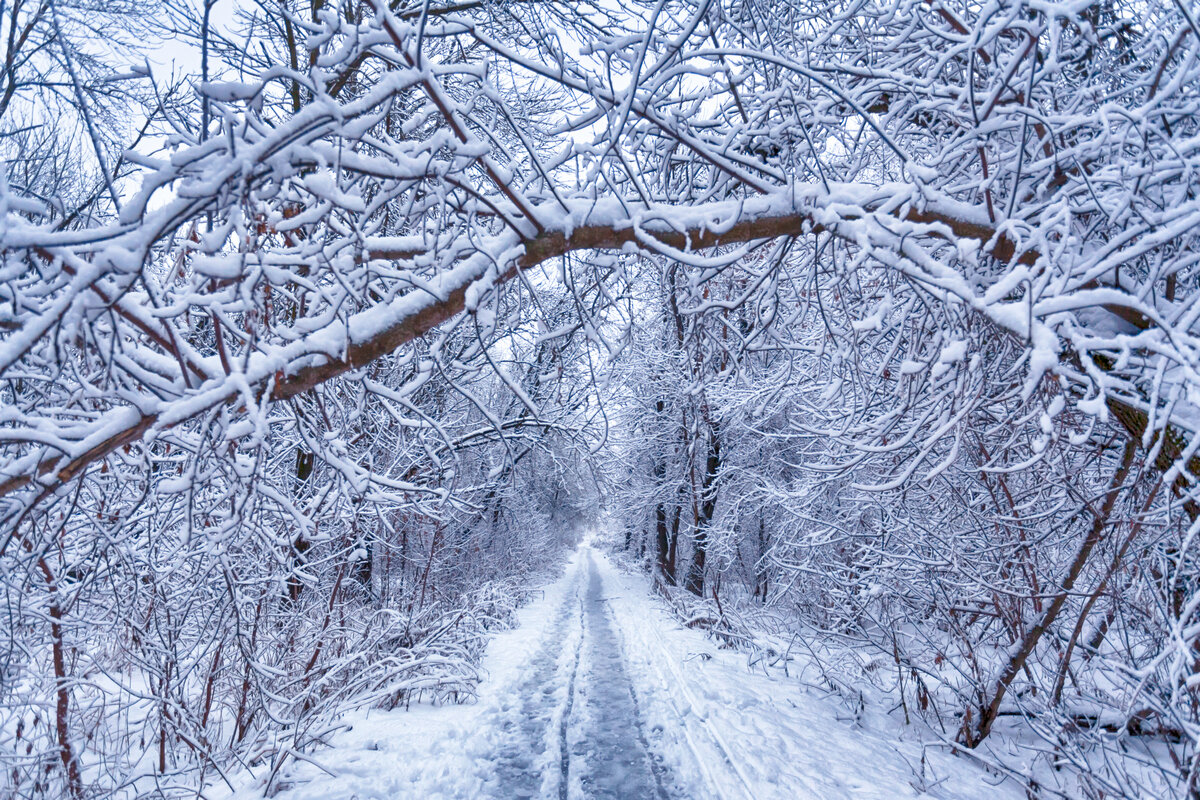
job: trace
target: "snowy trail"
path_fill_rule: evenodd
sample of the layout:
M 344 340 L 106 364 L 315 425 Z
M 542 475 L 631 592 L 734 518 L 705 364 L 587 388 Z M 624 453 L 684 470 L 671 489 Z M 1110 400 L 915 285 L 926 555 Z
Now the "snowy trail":
M 559 700 L 555 691 L 555 684 L 561 668 L 561 644 L 569 640 L 568 632 L 576 623 L 577 614 L 573 609 L 575 596 L 561 605 L 539 648 L 527 666 L 526 674 L 517 687 L 519 702 L 514 708 L 506 709 L 500 724 L 509 737 L 495 757 L 497 780 L 501 793 L 514 798 L 536 797 L 542 786 L 542 772 L 533 758 L 546 750 L 546 738 Z M 579 643 L 575 647 L 577 664 Z
M 527 666 L 516 689 L 520 699 L 514 706 L 502 709 L 502 728 L 511 735 L 496 755 L 497 798 L 557 797 L 561 800 L 580 796 L 602 800 L 621 798 L 667 799 L 661 768 L 655 763 L 639 720 L 637 704 L 619 643 L 611 627 L 604 596 L 604 586 L 590 550 L 584 550 L 572 571 L 572 587 Z M 557 771 L 551 758 L 539 762 L 538 756 L 558 747 Z
M 483 663 L 487 673 L 476 705 L 362 713 L 348 720 L 353 728 L 337 737 L 333 748 L 290 766 L 272 795 L 281 800 L 431 798 L 587 800 L 808 800 L 922 798 L 945 800 L 1016 800 L 1025 794 L 964 760 L 904 739 L 912 734 L 884 714 L 847 719 L 846 708 L 809 688 L 797 678 L 748 670 L 745 655 L 720 649 L 698 632 L 681 627 L 652 595 L 646 577 L 620 571 L 603 554 L 585 545 L 574 555 L 563 576 L 520 613 L 518 628 L 497 635 Z M 263 797 L 262 783 L 250 782 L 234 795 L 240 800 Z
M 583 715 L 584 723 L 576 728 L 571 750 L 572 757 L 584 755 L 584 764 L 579 787 L 585 797 L 608 800 L 618 798 L 667 798 L 664 770 L 654 759 L 644 733 L 635 692 L 626 670 L 622 647 L 612 628 L 604 591 L 604 584 L 590 551 L 585 552 L 587 566 L 587 585 L 583 617 L 585 629 L 584 648 L 586 668 L 582 683 L 582 690 L 586 704 Z

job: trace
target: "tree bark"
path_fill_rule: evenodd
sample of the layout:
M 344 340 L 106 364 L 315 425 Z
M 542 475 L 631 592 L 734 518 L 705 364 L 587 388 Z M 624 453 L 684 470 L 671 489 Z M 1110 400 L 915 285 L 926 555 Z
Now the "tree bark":
M 673 564 L 671 558 L 671 543 L 668 528 L 666 504 L 660 502 L 656 507 L 656 558 L 658 569 L 663 578 L 671 585 L 675 584 Z
M 700 508 L 697 522 L 693 558 L 685 587 L 696 596 L 703 596 L 705 579 L 709 531 L 715 511 L 716 499 L 715 483 L 721 464 L 719 427 L 714 423 L 710 423 L 710 443 L 702 489 Z
M 673 557 L 671 549 L 671 537 L 669 533 L 667 505 L 665 501 L 661 500 L 655 505 L 655 550 L 657 567 L 660 574 L 669 585 L 675 585 Z M 653 471 L 655 492 L 662 492 L 666 470 L 666 464 L 664 459 L 660 457 L 655 461 Z M 659 399 L 654 406 L 660 417 L 665 409 L 665 400 Z
M 292 547 L 292 570 L 287 580 L 287 598 L 293 603 L 297 601 L 302 593 L 304 585 L 296 572 L 305 563 L 305 555 L 312 545 L 301 533 L 295 540 Z M 301 448 L 297 448 L 296 469 L 295 473 L 298 484 L 303 485 L 307 482 L 311 475 L 315 464 L 315 454 Z
M 62 622 L 64 614 L 59 599 L 58 584 L 45 558 L 39 558 L 38 565 L 46 582 L 49 599 L 47 612 L 51 620 L 50 626 L 52 649 L 52 657 L 56 689 L 55 729 L 60 759 L 66 779 L 71 798 L 81 798 L 83 794 L 82 779 L 78 763 L 72 748 L 70 732 L 70 691 L 66 667 L 66 658 Z

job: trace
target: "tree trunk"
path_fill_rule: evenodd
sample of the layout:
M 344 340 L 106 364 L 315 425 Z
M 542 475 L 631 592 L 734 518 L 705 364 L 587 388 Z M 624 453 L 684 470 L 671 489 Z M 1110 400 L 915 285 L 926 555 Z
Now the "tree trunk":
M 294 603 L 299 599 L 304 587 L 303 583 L 295 571 L 305 563 L 305 554 L 312 544 L 301 533 L 294 542 L 292 556 L 293 568 L 287 580 L 286 588 L 287 592 L 287 599 Z M 297 482 L 301 485 L 307 482 L 311 475 L 315 464 L 315 454 L 297 447 L 296 474 Z
M 676 504 L 674 507 L 674 512 L 669 535 L 667 561 L 667 566 L 669 578 L 671 585 L 676 585 L 676 570 L 678 538 L 682 509 L 682 504 Z
M 47 612 L 51 620 L 50 628 L 52 645 L 52 657 L 56 688 L 55 726 L 60 758 L 71 798 L 83 797 L 83 785 L 78 763 L 72 749 L 70 733 L 70 692 L 66 670 L 65 648 L 62 625 L 63 611 L 59 599 L 58 584 L 44 557 L 37 562 L 46 581 L 49 599 Z
M 658 570 L 663 577 L 669 584 L 675 585 L 671 541 L 668 528 L 666 504 L 660 502 L 656 507 L 656 554 Z
M 757 557 L 755 565 L 755 596 L 765 604 L 769 593 L 769 577 L 766 566 L 767 542 L 765 531 L 765 519 L 761 513 L 759 517 Z
M 696 527 L 693 559 L 690 567 L 686 584 L 687 590 L 698 596 L 703 596 L 709 531 L 715 511 L 716 497 L 715 481 L 721 466 L 719 430 L 713 423 L 710 427 L 711 433 L 710 445 L 702 487 L 701 502 Z
M 666 503 L 661 501 L 655 507 L 655 548 L 656 562 L 659 573 L 669 585 L 675 585 L 673 541 L 668 528 L 668 515 Z M 655 492 L 662 492 L 666 471 L 665 459 L 656 459 L 653 471 Z M 665 400 L 659 399 L 655 405 L 657 414 L 661 416 L 665 409 Z

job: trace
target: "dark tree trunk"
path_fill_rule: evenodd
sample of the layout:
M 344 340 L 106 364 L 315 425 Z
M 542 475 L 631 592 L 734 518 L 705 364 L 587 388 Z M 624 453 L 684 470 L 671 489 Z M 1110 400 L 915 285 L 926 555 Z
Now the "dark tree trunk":
M 707 528 L 700 525 L 695 533 L 693 559 L 689 568 L 685 588 L 690 592 L 698 596 L 703 596 L 705 572 L 706 568 Z
M 765 519 L 761 514 L 759 518 L 757 557 L 755 565 L 755 596 L 765 603 L 769 592 L 769 577 L 766 566 L 767 541 L 765 531 Z
M 660 575 L 670 585 L 675 585 L 674 554 L 674 536 L 669 532 L 667 506 L 665 502 L 658 502 L 655 508 L 655 551 L 656 565 Z M 655 461 L 653 473 L 655 491 L 662 492 L 666 471 L 665 460 L 659 459 Z M 665 408 L 665 401 L 661 399 L 655 403 L 656 412 L 661 416 Z M 676 515 L 676 528 L 679 521 Z
M 59 600 L 58 583 L 46 561 L 43 557 L 38 563 L 47 583 L 49 595 L 48 611 L 51 621 L 52 656 L 56 690 L 55 725 L 60 760 L 65 774 L 68 790 L 72 798 L 81 798 L 83 794 L 83 784 L 78 762 L 72 749 L 70 727 L 70 691 L 67 673 L 65 647 L 62 623 L 64 614 Z
M 671 543 L 672 537 L 669 535 L 666 504 L 660 502 L 656 507 L 655 515 L 656 519 L 656 553 L 657 565 L 660 573 L 670 584 L 674 586 L 673 564 Z
M 357 582 L 360 583 L 370 594 L 372 590 L 373 564 L 373 546 L 368 543 L 364 545 L 365 557 L 355 561 L 353 568 L 352 575 Z
M 681 518 L 682 508 L 681 504 L 675 505 L 669 533 L 666 568 L 669 581 L 671 585 L 676 585 L 676 569 L 678 537 Z
M 305 562 L 305 554 L 312 545 L 301 533 L 294 542 L 292 555 L 293 569 L 287 580 L 286 588 L 288 601 L 296 602 L 302 593 L 304 586 L 296 572 Z M 315 463 L 315 454 L 298 447 L 296 465 L 296 476 L 298 484 L 303 485 L 310 479 Z
M 711 427 L 711 440 L 703 482 L 700 507 L 696 527 L 693 556 L 686 583 L 687 590 L 698 596 L 703 596 L 709 531 L 715 511 L 716 497 L 715 481 L 721 465 L 719 431 L 714 423 Z

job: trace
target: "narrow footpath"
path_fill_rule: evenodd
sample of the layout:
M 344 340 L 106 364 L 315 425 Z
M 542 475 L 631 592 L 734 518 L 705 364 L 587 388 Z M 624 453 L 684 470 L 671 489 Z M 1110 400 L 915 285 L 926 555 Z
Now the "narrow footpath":
M 365 712 L 347 720 L 350 729 L 335 737 L 334 747 L 288 767 L 272 795 L 279 800 L 396 800 L 425 798 L 576 800 L 810 800 L 924 798 L 947 800 L 1019 800 L 1025 793 L 966 759 L 952 757 L 937 747 L 922 747 L 915 734 L 881 712 L 850 714 L 844 705 L 818 689 L 800 664 L 788 672 L 750 668 L 744 654 L 721 649 L 698 632 L 681 627 L 652 594 L 646 577 L 620 571 L 604 554 L 585 545 L 573 556 L 563 576 L 520 613 L 518 628 L 496 635 L 484 662 L 486 673 L 477 704 Z M 262 783 L 245 785 L 231 796 L 241 800 L 262 798 Z
M 518 702 L 504 709 L 501 726 L 512 735 L 496 755 L 497 796 L 508 798 L 558 797 L 564 800 L 573 795 L 604 800 L 623 798 L 668 799 L 662 768 L 654 759 L 643 731 L 633 688 L 625 667 L 622 649 L 610 623 L 603 585 L 591 550 L 584 550 L 572 574 L 572 586 L 517 687 Z M 541 756 L 555 747 L 559 758 L 548 766 Z

